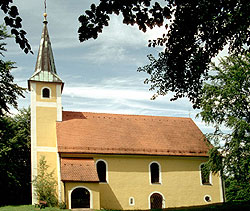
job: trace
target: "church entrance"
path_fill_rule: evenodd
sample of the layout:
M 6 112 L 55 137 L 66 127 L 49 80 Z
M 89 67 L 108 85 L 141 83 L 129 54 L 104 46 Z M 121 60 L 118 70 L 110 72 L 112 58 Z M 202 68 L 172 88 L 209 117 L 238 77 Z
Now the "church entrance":
M 150 200 L 150 209 L 161 209 L 163 208 L 162 204 L 163 206 L 163 198 L 159 193 L 155 193 L 151 195 Z
M 90 208 L 90 193 L 87 189 L 83 188 L 77 188 L 73 190 L 71 194 L 71 208 Z

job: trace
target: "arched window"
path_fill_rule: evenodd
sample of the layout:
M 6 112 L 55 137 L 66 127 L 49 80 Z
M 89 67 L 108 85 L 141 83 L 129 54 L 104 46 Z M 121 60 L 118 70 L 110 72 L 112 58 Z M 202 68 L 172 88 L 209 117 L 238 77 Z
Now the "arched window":
M 150 171 L 151 183 L 154 184 L 159 184 L 160 182 L 160 167 L 158 163 L 154 162 L 150 164 Z
M 45 98 L 50 98 L 50 89 L 48 88 L 43 88 L 42 91 L 42 97 Z
M 87 189 L 83 188 L 77 188 L 73 190 L 71 194 L 71 208 L 90 208 L 90 193 Z
M 159 193 L 153 193 L 150 197 L 150 209 L 161 209 L 165 207 L 164 202 L 163 196 Z
M 100 160 L 98 161 L 96 167 L 97 165 L 97 171 L 100 183 L 101 182 L 107 182 L 106 174 L 107 168 L 106 163 L 102 160 Z
M 209 170 L 205 164 L 204 163 L 200 165 L 200 169 L 201 181 L 202 185 L 211 185 L 210 171 Z

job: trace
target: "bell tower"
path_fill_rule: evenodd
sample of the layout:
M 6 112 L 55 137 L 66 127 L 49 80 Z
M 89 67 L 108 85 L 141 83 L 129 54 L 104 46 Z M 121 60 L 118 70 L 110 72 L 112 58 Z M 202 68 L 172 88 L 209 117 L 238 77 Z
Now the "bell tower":
M 61 96 L 64 83 L 57 74 L 50 40 L 47 25 L 47 14 L 44 13 L 43 29 L 38 54 L 35 69 L 35 71 L 28 81 L 28 88 L 31 94 L 31 167 L 32 181 L 37 174 L 39 161 L 44 155 L 51 172 L 53 169 L 54 171 L 55 178 L 58 182 L 58 196 L 60 201 L 61 186 L 60 181 L 60 162 L 57 148 L 56 127 L 56 121 L 62 121 L 62 113 Z M 37 201 L 33 184 L 32 187 L 32 205 Z

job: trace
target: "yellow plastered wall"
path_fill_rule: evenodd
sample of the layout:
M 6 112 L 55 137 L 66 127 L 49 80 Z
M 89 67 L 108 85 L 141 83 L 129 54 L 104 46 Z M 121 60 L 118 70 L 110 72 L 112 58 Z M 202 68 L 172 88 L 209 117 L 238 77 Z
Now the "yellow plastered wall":
M 95 160 L 102 159 L 108 163 L 108 184 L 99 184 L 100 192 L 100 204 L 101 208 L 110 209 L 149 209 L 149 196 L 154 192 L 160 192 L 165 200 L 165 207 L 170 207 L 191 206 L 208 204 L 204 200 L 204 195 L 209 195 L 212 199 L 211 203 L 221 202 L 220 183 L 220 178 L 218 176 L 212 176 L 212 186 L 207 186 L 201 185 L 199 168 L 200 164 L 207 160 L 203 158 L 196 158 L 166 157 L 162 157 L 118 156 L 103 156 L 101 157 L 95 157 Z M 157 161 L 161 167 L 161 174 L 162 184 L 150 184 L 149 164 L 153 161 Z M 134 197 L 135 201 L 135 205 L 131 206 L 129 204 L 129 197 Z
M 55 178 L 57 179 L 58 177 L 57 159 L 57 154 L 54 152 L 37 152 L 37 162 L 39 166 L 39 162 L 42 156 L 46 156 L 45 157 L 46 162 L 49 167 L 48 169 L 48 173 L 52 172 L 53 170 Z
M 35 125 L 36 131 L 35 129 L 36 138 L 34 143 L 34 147 L 35 151 L 32 153 L 36 156 L 36 161 L 34 161 L 36 164 L 36 168 L 38 169 L 39 162 L 41 158 L 41 156 L 45 156 L 46 161 L 49 166 L 48 172 L 54 171 L 54 176 L 57 182 L 58 180 L 58 161 L 57 148 L 56 127 L 56 123 L 58 116 L 57 91 L 57 85 L 59 85 L 55 83 L 37 82 L 31 82 L 36 84 L 35 92 L 36 96 L 34 99 L 35 107 Z M 46 99 L 42 98 L 42 88 L 49 88 L 50 92 L 50 98 Z
M 37 133 L 37 146 L 56 147 L 56 126 L 57 112 L 57 108 L 55 107 L 37 107 L 36 110 L 37 111 L 36 113 L 37 119 L 36 117 Z
M 65 182 L 65 201 L 67 205 L 67 208 L 69 208 L 70 200 L 69 198 L 72 192 L 75 188 L 85 188 L 89 190 L 90 192 L 91 198 L 90 202 L 92 210 L 93 209 L 97 209 L 98 211 L 101 207 L 100 206 L 100 199 L 99 184 L 97 183 L 92 183 L 74 182 Z

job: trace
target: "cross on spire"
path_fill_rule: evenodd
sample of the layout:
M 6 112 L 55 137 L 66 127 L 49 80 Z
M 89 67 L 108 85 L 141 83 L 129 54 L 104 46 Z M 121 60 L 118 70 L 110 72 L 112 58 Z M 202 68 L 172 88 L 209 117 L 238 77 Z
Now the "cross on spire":
M 44 0 L 45 14 L 46 12 L 46 0 Z
M 46 8 L 47 8 L 46 4 L 46 0 L 44 0 L 44 10 L 45 8 L 44 13 L 44 19 L 43 23 L 46 24 L 47 24 L 47 17 Z

